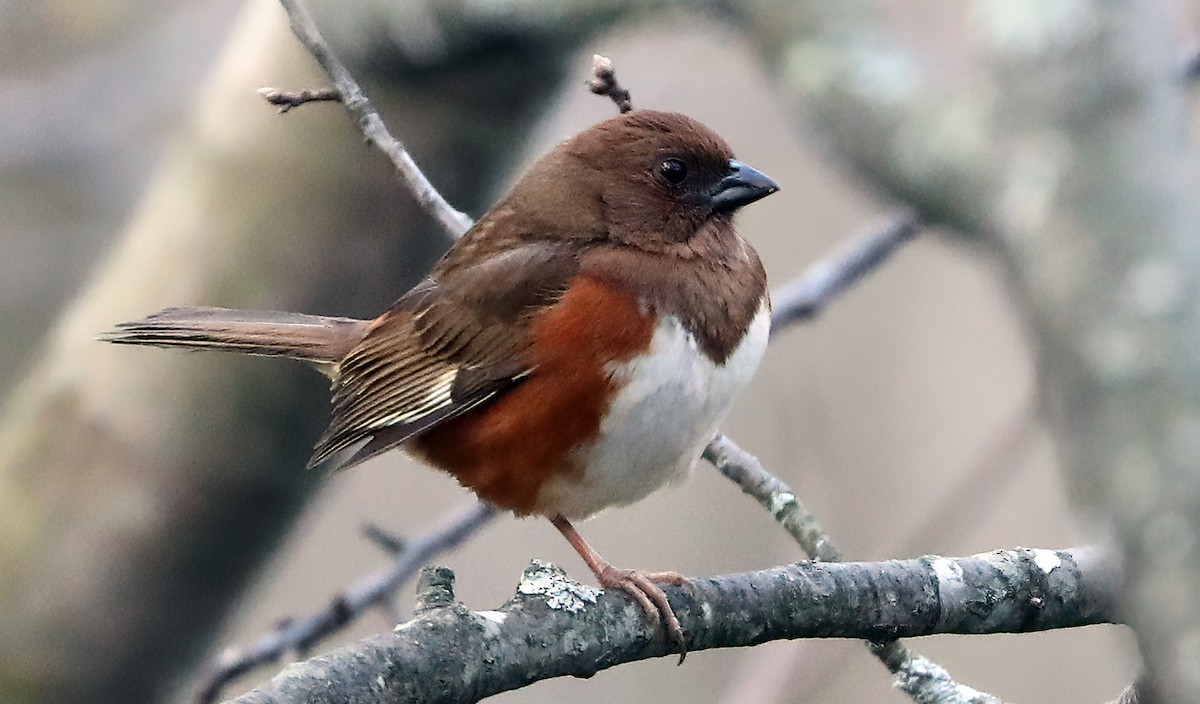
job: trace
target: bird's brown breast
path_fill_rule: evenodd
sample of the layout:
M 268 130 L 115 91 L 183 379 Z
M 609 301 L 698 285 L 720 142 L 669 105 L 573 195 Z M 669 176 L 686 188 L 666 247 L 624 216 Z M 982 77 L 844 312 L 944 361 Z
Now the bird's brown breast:
M 739 236 L 728 217 L 708 221 L 690 238 L 661 253 L 649 253 L 629 247 L 613 246 L 598 247 L 581 260 L 581 271 L 595 276 L 621 290 L 636 291 L 638 300 L 658 314 L 675 316 L 694 338 L 700 350 L 714 363 L 723 364 L 741 342 L 767 294 L 766 273 L 755 250 Z

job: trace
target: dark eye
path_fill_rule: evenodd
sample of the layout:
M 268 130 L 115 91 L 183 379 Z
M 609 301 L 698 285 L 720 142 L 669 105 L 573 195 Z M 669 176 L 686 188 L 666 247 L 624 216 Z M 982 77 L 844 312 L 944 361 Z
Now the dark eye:
M 688 172 L 686 164 L 681 160 L 673 157 L 664 160 L 659 166 L 659 172 L 667 182 L 673 185 L 677 185 L 683 182 L 686 177 Z

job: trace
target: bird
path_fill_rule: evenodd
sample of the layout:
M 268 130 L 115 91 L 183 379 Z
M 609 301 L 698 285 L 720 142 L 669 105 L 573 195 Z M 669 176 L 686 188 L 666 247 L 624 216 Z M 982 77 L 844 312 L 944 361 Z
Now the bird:
M 616 569 L 585 541 L 573 524 L 611 507 L 631 504 L 667 484 L 686 478 L 761 359 L 770 333 L 770 302 L 763 262 L 732 222 L 735 211 L 779 190 L 773 179 L 737 160 L 727 142 L 703 124 L 680 113 L 637 109 L 600 122 L 559 144 L 529 167 L 507 194 L 450 247 L 431 272 L 382 314 L 370 320 L 270 311 L 245 311 L 208 307 L 175 307 L 117 326 L 100 338 L 111 343 L 194 349 L 211 349 L 296 359 L 314 363 L 331 378 L 332 414 L 308 464 L 349 467 L 398 447 L 428 465 L 443 470 L 486 502 L 520 516 L 545 516 L 571 544 L 603 588 L 627 592 L 682 656 L 687 654 L 683 630 L 660 584 L 691 585 L 680 573 Z

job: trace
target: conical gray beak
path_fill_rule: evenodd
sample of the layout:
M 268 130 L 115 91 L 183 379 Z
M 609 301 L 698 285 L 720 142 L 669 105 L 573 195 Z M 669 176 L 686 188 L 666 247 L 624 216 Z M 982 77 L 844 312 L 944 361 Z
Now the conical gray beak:
M 769 177 L 753 168 L 735 160 L 730 160 L 728 173 L 720 182 L 717 190 L 710 199 L 714 210 L 723 211 L 730 211 L 758 200 L 779 190 L 779 186 Z

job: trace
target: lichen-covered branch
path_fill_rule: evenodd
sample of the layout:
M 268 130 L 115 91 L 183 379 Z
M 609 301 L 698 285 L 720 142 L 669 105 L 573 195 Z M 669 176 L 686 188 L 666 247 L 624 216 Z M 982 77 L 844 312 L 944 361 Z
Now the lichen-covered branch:
M 1082 548 L 1065 551 L 1014 549 L 962 558 L 931 557 L 873 563 L 806 562 L 754 572 L 694 580 L 695 592 L 669 587 L 668 595 L 687 635 L 689 651 L 755 645 L 778 639 L 837 637 L 878 640 L 943 633 L 1023 632 L 1115 622 L 1116 567 L 1100 549 Z M 535 561 L 523 576 L 515 596 L 497 610 L 476 612 L 454 602 L 445 568 L 429 570 L 419 586 L 422 612 L 390 633 L 371 637 L 285 669 L 268 684 L 234 700 L 239 704 L 348 702 L 471 702 L 543 679 L 568 675 L 583 678 L 622 663 L 673 654 L 661 631 L 648 626 L 639 608 L 621 593 L 602 593 L 569 580 L 557 567 Z
M 811 559 L 838 563 L 843 559 L 840 551 L 832 542 L 818 522 L 815 515 L 806 508 L 789 486 L 767 471 L 756 458 L 743 450 L 727 437 L 718 434 L 704 449 L 703 458 L 712 464 L 724 476 L 732 481 L 769 511 L 773 518 L 784 527 Z
M 893 673 L 894 686 L 919 704 L 1001 704 L 1001 700 L 992 695 L 956 682 L 945 668 L 923 656 L 912 652 L 896 640 L 877 642 L 871 642 L 869 646 L 873 654 Z
M 1116 699 L 1112 700 L 1109 704 L 1141 704 L 1143 698 L 1141 694 L 1144 684 L 1139 681 L 1128 686 Z
M 843 558 L 841 551 L 789 486 L 766 470 L 756 457 L 743 450 L 727 437 L 719 435 L 706 446 L 703 455 L 722 475 L 728 478 L 767 509 L 778 523 L 787 530 L 811 559 L 838 563 Z M 956 682 L 945 668 L 910 650 L 896 639 L 867 641 L 869 651 L 893 673 L 894 684 L 916 702 L 946 704 L 1001 704 L 1001 699 Z

